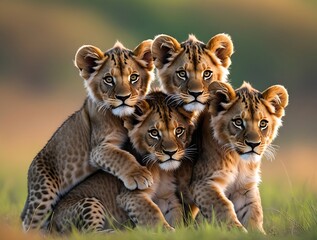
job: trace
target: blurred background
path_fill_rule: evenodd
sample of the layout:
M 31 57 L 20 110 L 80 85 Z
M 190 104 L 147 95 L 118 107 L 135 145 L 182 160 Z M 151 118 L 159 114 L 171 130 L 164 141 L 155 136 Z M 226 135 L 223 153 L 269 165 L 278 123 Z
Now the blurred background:
M 187 40 L 188 34 L 195 34 L 198 39 L 206 43 L 212 36 L 224 32 L 230 34 L 234 43 L 235 49 L 232 61 L 230 80 L 234 87 L 239 87 L 243 81 L 248 81 L 256 88 L 262 91 L 274 84 L 282 84 L 288 89 L 290 96 L 290 104 L 287 108 L 283 126 L 275 143 L 278 147 L 275 161 L 263 161 L 263 182 L 271 183 L 292 191 L 294 185 L 304 187 L 317 194 L 317 166 L 316 162 L 317 150 L 317 102 L 316 97 L 317 77 L 317 1 L 313 0 L 236 0 L 162 0 L 158 1 L 138 0 L 131 1 L 117 0 L 113 1 L 97 0 L 86 1 L 82 0 L 55 1 L 41 0 L 1 0 L 0 5 L 0 176 L 0 188 L 17 189 L 21 194 L 10 196 L 10 201 L 22 207 L 26 194 L 26 180 L 28 167 L 33 158 L 67 117 L 81 107 L 86 95 L 82 80 L 73 64 L 75 52 L 82 44 L 92 44 L 105 51 L 113 46 L 116 40 L 120 40 L 126 47 L 133 49 L 142 41 L 162 33 L 168 34 L 181 41 Z

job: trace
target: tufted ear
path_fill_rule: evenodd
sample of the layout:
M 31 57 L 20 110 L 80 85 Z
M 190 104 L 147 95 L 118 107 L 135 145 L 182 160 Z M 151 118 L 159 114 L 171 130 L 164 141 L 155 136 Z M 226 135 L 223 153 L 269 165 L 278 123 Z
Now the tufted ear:
M 262 97 L 266 100 L 266 104 L 270 112 L 280 118 L 284 116 L 285 112 L 284 110 L 287 105 L 288 105 L 289 97 L 287 90 L 282 86 L 280 85 L 275 85 L 270 87 L 263 92 L 262 93 Z
M 230 36 L 227 34 L 221 33 L 223 34 L 218 34 L 211 38 L 208 42 L 206 46 L 206 48 L 216 55 L 218 59 L 220 59 L 221 62 L 223 67 L 228 68 L 231 64 L 231 55 L 233 54 L 234 50 L 233 44 Z
M 236 95 L 235 91 L 230 84 L 218 81 L 213 81 L 209 86 L 210 98 L 209 105 L 209 112 L 214 116 L 218 115 L 218 113 L 227 109 L 231 106 L 231 104 L 236 97 Z
M 134 114 L 130 116 L 128 116 L 123 119 L 124 121 L 124 127 L 129 131 L 133 130 L 136 125 L 140 122 L 143 117 L 145 117 L 145 113 L 147 112 L 150 107 L 150 106 L 147 101 L 143 99 L 144 100 L 139 100 L 137 104 L 135 106 Z
M 152 53 L 154 61 L 155 66 L 159 69 L 163 68 L 163 66 L 171 61 L 171 57 L 181 49 L 181 46 L 179 42 L 174 38 L 170 36 L 162 34 L 155 37 L 155 38 L 152 45 Z
M 98 48 L 91 45 L 83 45 L 83 46 L 79 48 L 75 56 L 75 66 L 79 69 L 80 73 L 80 76 L 87 80 L 91 75 L 93 73 L 96 71 L 96 67 L 101 64 L 101 60 L 103 60 L 105 56 L 103 52 Z
M 142 61 L 144 63 L 144 67 L 146 67 L 149 71 L 153 70 L 154 65 L 153 64 L 153 60 L 151 51 L 151 47 L 153 40 L 152 40 L 149 39 L 142 42 L 134 49 L 133 53 L 137 58 L 137 59 Z

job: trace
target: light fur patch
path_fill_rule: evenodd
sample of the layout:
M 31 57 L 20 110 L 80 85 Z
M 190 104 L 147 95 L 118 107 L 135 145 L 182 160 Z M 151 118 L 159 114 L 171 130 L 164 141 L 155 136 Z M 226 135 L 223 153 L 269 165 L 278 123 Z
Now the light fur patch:
M 126 116 L 130 116 L 132 115 L 134 111 L 134 107 L 125 106 L 121 106 L 119 107 L 118 107 L 114 109 L 112 109 L 112 113 L 117 116 L 122 117 Z
M 240 155 L 241 159 L 244 161 L 248 162 L 252 162 L 256 163 L 260 161 L 261 161 L 261 156 L 257 154 L 253 153 L 248 153 Z
M 159 164 L 160 168 L 163 170 L 168 171 L 172 171 L 178 168 L 180 165 L 181 164 L 180 161 L 172 160 L 170 160 Z
M 200 112 L 201 112 L 205 109 L 205 105 L 197 102 L 192 102 L 194 103 L 185 104 L 184 107 L 185 110 L 191 112 L 195 111 Z

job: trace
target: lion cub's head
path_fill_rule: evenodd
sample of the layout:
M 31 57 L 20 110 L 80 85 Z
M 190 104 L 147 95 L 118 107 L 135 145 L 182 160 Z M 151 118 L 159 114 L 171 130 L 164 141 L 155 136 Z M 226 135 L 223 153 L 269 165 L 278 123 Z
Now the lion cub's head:
M 160 35 L 155 38 L 152 45 L 152 53 L 155 65 L 158 71 L 161 83 L 165 91 L 170 94 L 174 94 L 174 101 L 183 104 L 185 110 L 190 111 L 202 111 L 204 108 L 209 96 L 208 87 L 212 80 L 226 81 L 229 72 L 228 69 L 231 63 L 230 57 L 233 53 L 233 44 L 229 35 L 225 34 L 218 34 L 210 39 L 206 45 L 198 40 L 192 35 L 184 42 L 180 43 L 173 37 L 166 35 Z
M 152 92 L 145 97 L 145 99 L 140 101 L 137 106 L 133 120 L 129 122 L 125 122 L 125 126 L 129 129 L 129 137 L 134 147 L 140 154 L 144 156 L 144 163 L 148 165 L 157 164 L 164 170 L 173 170 L 179 167 L 182 159 L 189 158 L 192 152 L 188 147 L 194 127 L 192 120 L 194 115 L 186 111 L 182 108 L 173 106 L 169 103 L 166 102 L 167 95 L 161 92 Z
M 140 96 L 145 95 L 148 90 L 152 75 L 153 65 L 151 53 L 151 40 L 144 41 L 132 51 L 124 47 L 121 43 L 117 42 L 114 47 L 103 53 L 99 48 L 89 45 L 85 45 L 79 48 L 75 56 L 75 65 L 79 70 L 81 75 L 85 80 L 85 85 L 87 89 L 89 97 L 98 105 L 99 109 L 110 109 L 114 115 L 121 116 L 131 115 L 134 111 L 134 107 Z
M 280 85 L 275 85 L 270 87 L 262 93 L 252 88 L 250 84 L 244 83 L 239 89 L 235 90 L 227 83 L 217 82 L 213 82 L 210 86 L 211 95 L 210 106 L 209 110 L 212 115 L 211 122 L 211 126 L 214 132 L 214 136 L 227 152 L 233 151 L 237 152 L 243 160 L 255 161 L 259 161 L 265 152 L 270 153 L 268 147 L 277 135 L 278 128 L 283 124 L 281 119 L 284 114 L 284 110 L 288 103 L 288 94 L 286 89 Z

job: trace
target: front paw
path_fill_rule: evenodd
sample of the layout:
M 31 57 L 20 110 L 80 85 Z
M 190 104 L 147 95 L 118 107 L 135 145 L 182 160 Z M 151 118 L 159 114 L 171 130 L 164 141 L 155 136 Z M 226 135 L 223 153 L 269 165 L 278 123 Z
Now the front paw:
M 175 232 L 175 228 L 174 228 L 167 223 L 166 223 L 164 224 L 163 225 L 163 231 Z
M 242 232 L 247 233 L 248 233 L 247 229 L 238 221 L 236 222 L 232 222 L 227 225 L 229 230 L 232 229 L 237 229 Z
M 140 166 L 132 171 L 131 171 L 122 178 L 122 182 L 123 181 L 126 188 L 130 190 L 140 189 L 141 190 L 145 189 L 149 187 L 153 184 L 153 179 L 152 175 L 149 170 L 145 167 L 144 166 Z

